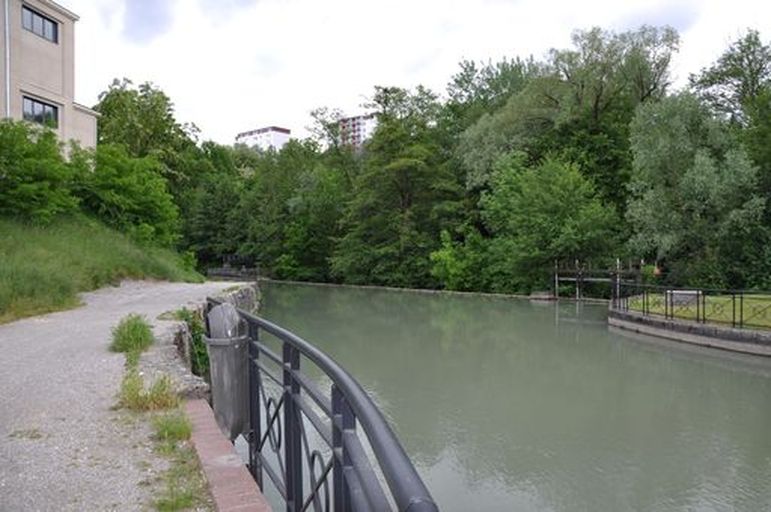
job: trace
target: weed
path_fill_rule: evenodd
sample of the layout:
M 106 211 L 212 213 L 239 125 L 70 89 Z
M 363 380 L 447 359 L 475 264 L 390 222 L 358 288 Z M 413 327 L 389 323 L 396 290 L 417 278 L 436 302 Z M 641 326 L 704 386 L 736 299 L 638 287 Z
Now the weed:
M 113 340 L 109 348 L 115 352 L 125 352 L 127 353 L 144 351 L 153 343 L 154 339 L 150 325 L 147 322 L 142 316 L 135 314 L 130 314 L 123 318 L 119 323 L 112 331 Z
M 175 445 L 170 455 L 171 459 L 171 467 L 164 473 L 163 478 L 165 485 L 163 490 L 155 501 L 156 508 L 161 511 L 175 511 L 189 509 L 195 506 L 208 506 L 210 500 L 206 484 L 201 472 L 197 456 L 188 443 Z
M 125 374 L 122 382 L 119 397 L 119 401 L 121 406 L 134 411 L 143 411 L 167 409 L 175 407 L 179 404 L 179 398 L 174 390 L 171 379 L 165 375 L 157 378 L 146 392 L 142 377 L 135 368 L 131 368 Z
M 173 412 L 156 416 L 153 420 L 153 425 L 156 439 L 160 441 L 171 441 L 173 442 L 187 440 L 190 438 L 192 430 L 191 424 L 185 414 L 180 411 Z

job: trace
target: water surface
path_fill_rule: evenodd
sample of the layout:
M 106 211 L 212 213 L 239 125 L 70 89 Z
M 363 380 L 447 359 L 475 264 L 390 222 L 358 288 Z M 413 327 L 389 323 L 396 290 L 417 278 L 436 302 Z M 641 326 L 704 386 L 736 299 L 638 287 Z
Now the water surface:
M 712 351 L 609 330 L 605 323 L 606 306 L 540 303 L 519 300 L 265 283 L 262 316 L 292 330 L 330 354 L 358 380 L 381 408 L 443 511 L 499 510 L 546 511 L 730 511 L 771 510 L 771 360 Z

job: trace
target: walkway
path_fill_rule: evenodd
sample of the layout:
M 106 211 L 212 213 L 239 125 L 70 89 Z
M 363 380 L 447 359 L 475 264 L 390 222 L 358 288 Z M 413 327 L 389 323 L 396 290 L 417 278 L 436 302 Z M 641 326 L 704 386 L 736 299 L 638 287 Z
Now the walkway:
M 123 372 L 124 356 L 107 351 L 111 328 L 127 313 L 140 313 L 153 323 L 159 314 L 205 298 L 235 284 L 231 282 L 209 282 L 202 284 L 127 282 L 118 287 L 103 289 L 83 295 L 85 307 L 17 321 L 0 327 L 0 510 L 147 510 L 151 500 L 151 484 L 166 463 L 153 453 L 146 422 L 136 421 L 125 412 L 112 410 Z

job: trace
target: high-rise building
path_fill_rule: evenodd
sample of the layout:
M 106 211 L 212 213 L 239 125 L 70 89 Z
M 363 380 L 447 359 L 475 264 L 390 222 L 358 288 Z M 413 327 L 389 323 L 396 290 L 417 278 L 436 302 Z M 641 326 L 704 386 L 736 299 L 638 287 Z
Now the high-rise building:
M 44 124 L 55 130 L 62 141 L 76 140 L 82 147 L 95 147 L 97 138 L 97 121 L 98 113 L 74 101 L 74 28 L 79 16 L 51 0 L 0 0 L 0 62 L 0 83 L 2 87 L 0 98 L 0 118 L 8 118 Z
M 264 151 L 272 148 L 278 151 L 291 139 L 291 130 L 275 126 L 266 127 L 240 133 L 236 137 L 236 144 L 244 144 L 250 147 L 255 146 Z
M 359 148 L 371 137 L 375 130 L 377 125 L 377 118 L 375 113 L 340 119 L 339 123 L 340 139 L 341 145 L 351 146 L 355 148 Z

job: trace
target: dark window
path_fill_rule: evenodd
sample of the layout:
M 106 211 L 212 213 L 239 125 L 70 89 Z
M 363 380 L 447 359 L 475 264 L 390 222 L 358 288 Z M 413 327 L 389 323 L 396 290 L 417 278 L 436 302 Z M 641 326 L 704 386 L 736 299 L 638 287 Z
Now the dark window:
M 22 23 L 24 28 L 52 42 L 57 43 L 58 41 L 58 24 L 51 19 L 23 5 L 22 10 Z
M 55 106 L 24 96 L 23 99 L 23 119 L 29 121 L 46 125 L 54 128 L 58 127 L 58 108 Z

